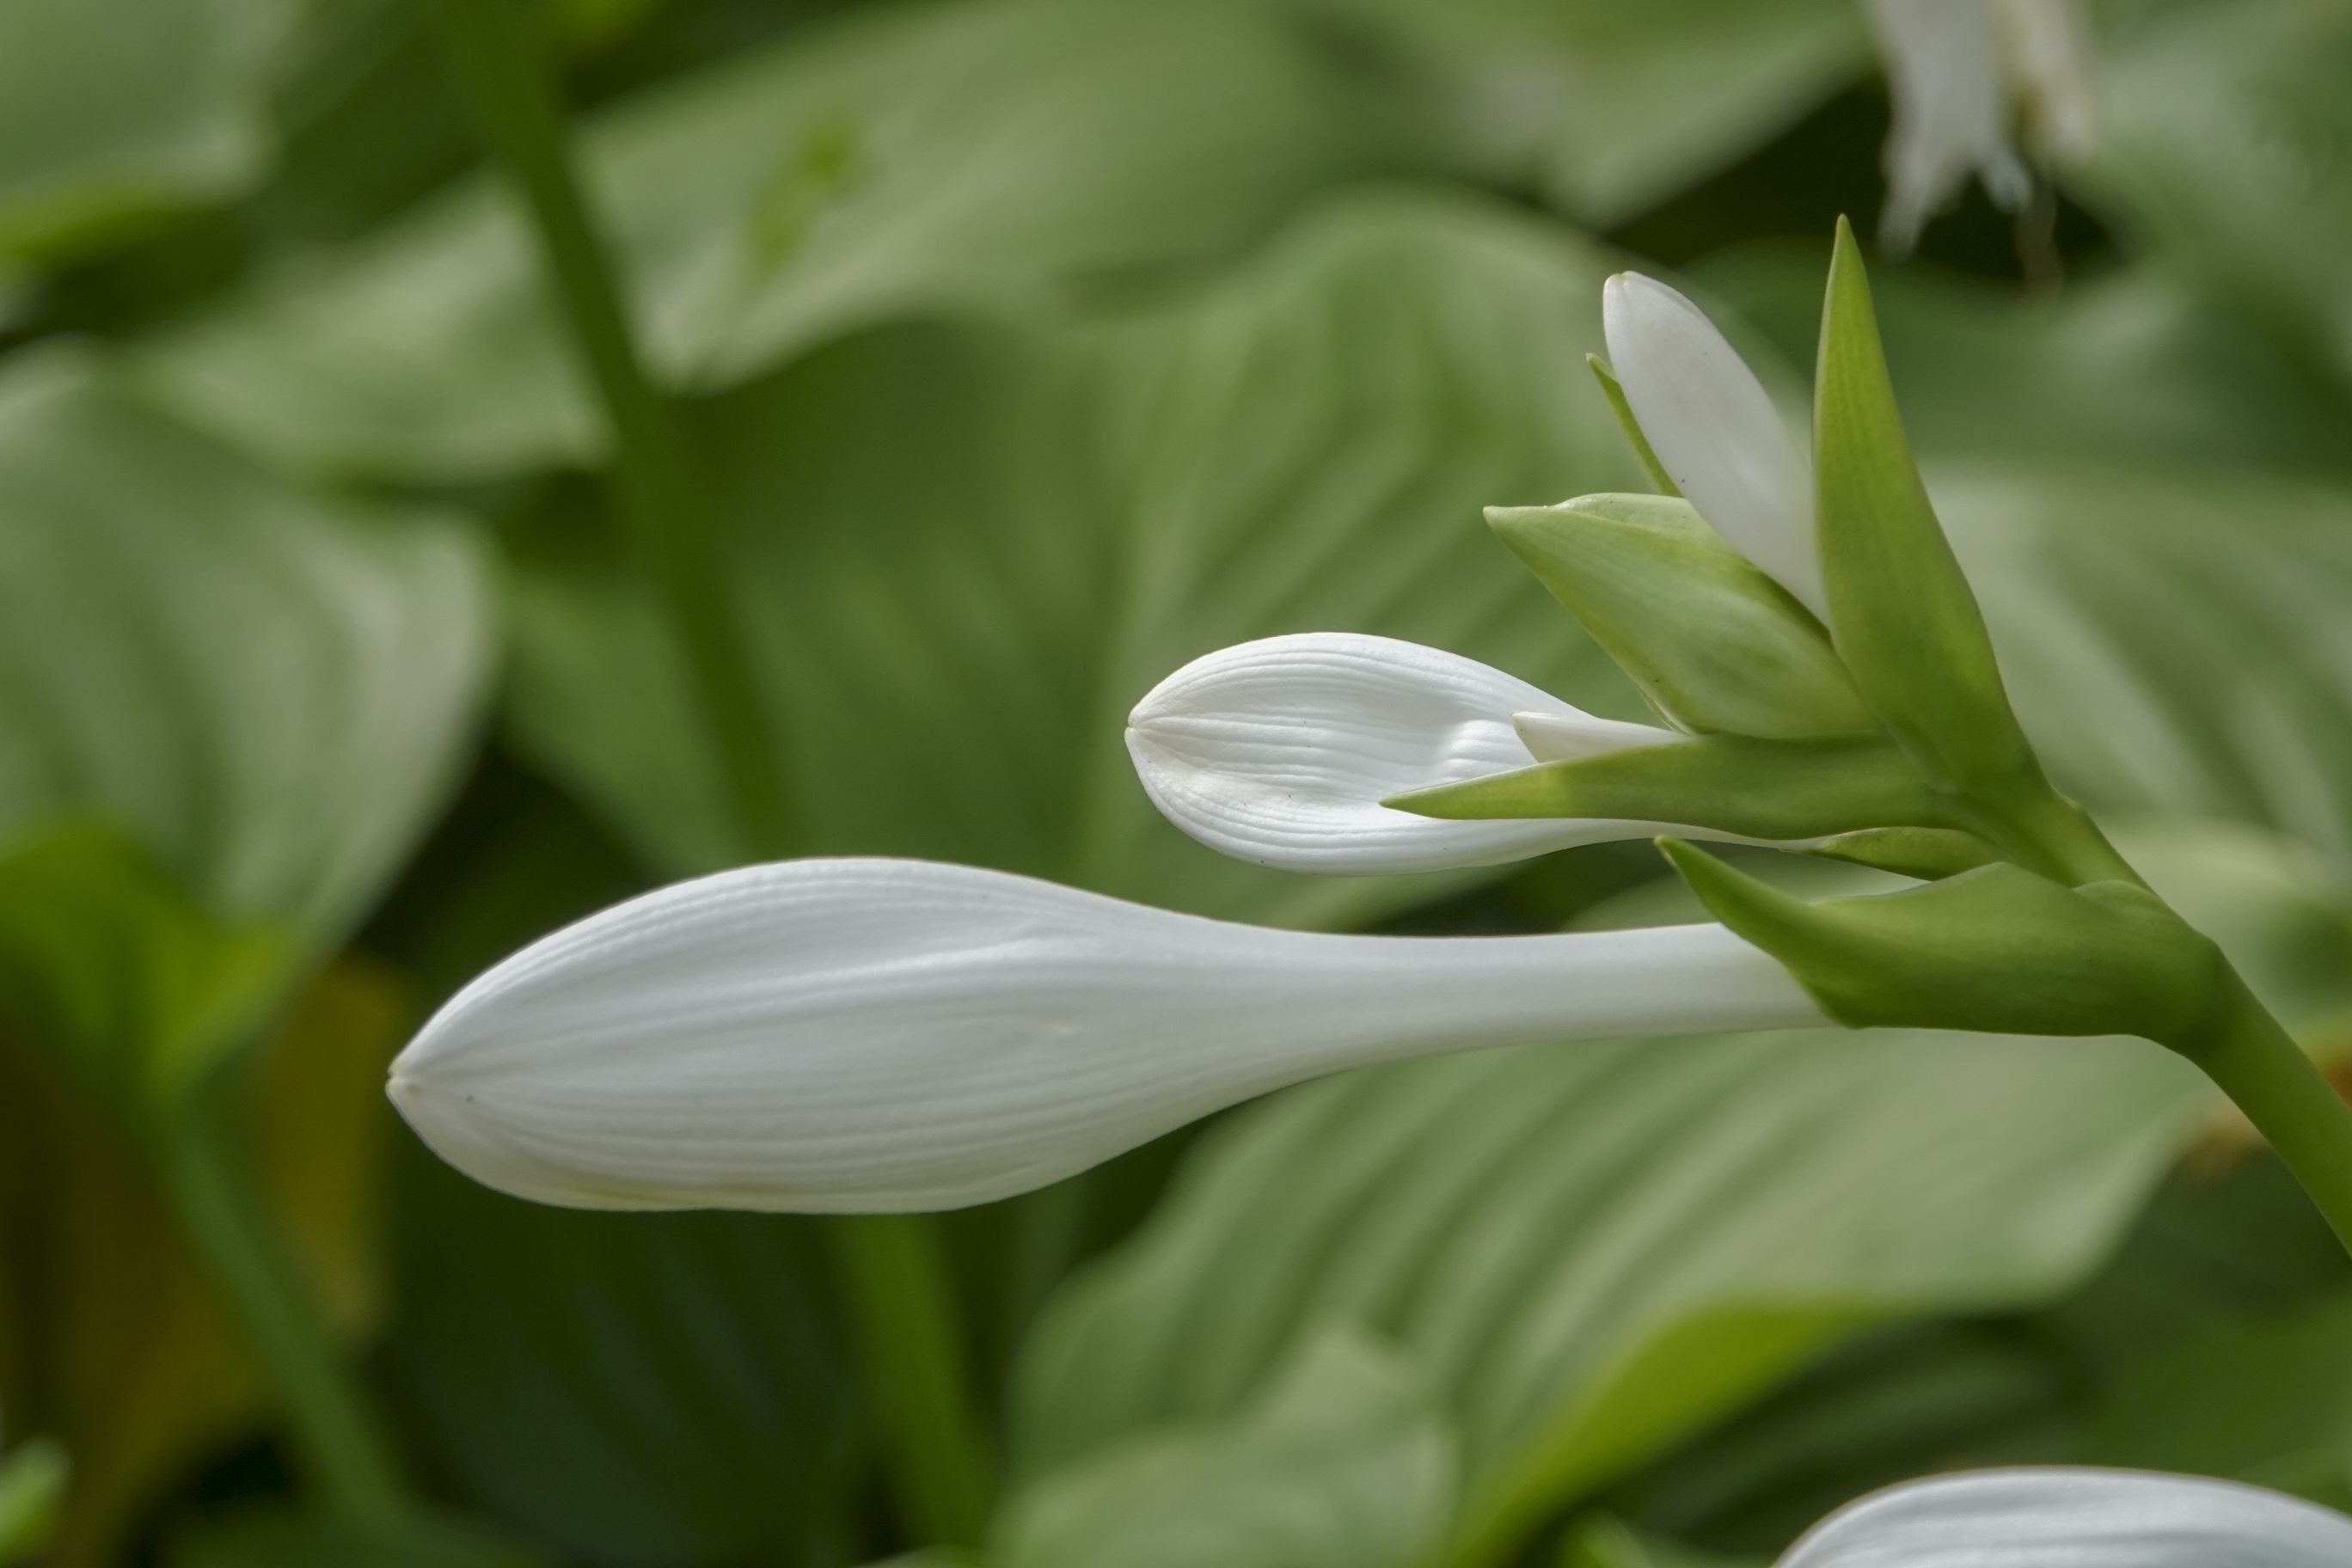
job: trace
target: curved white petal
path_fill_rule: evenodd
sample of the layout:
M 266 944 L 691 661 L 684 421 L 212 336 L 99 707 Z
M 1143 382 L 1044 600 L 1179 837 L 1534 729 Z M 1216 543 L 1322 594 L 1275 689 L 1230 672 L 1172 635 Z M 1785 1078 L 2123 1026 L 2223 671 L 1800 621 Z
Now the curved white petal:
M 1508 1043 L 1818 1024 L 1822 1015 L 1780 964 L 1718 925 L 1480 940 L 1350 937 L 1259 929 L 1166 912 L 1007 874 L 917 861 L 822 858 L 747 868 L 656 890 L 544 939 L 475 980 L 440 1010 L 394 1063 L 390 1095 L 440 1156 L 483 1183 L 541 1202 L 601 1208 L 729 1207 L 843 1212 L 950 1207 L 985 1202 L 1062 1178 L 1208 1112 L 1293 1081 L 1368 1062 Z
M 1752 371 L 1700 310 L 1676 289 L 1637 273 L 1613 275 L 1604 285 L 1603 325 L 1612 367 L 1644 437 L 1683 495 L 1727 542 L 1818 615 L 1826 617 L 1826 602 L 1816 550 L 1811 464 Z
M 1190 836 L 1231 857 L 1291 870 L 1353 874 L 1404 872 L 1495 863 L 1574 845 L 1668 832 L 1669 824 L 1574 819 L 1440 821 L 1381 806 L 1381 800 L 1408 790 L 1525 768 L 1538 761 L 1513 724 L 1515 713 L 1536 710 L 1593 739 L 1588 753 L 1675 740 L 1668 731 L 1596 719 L 1504 672 L 1448 652 L 1395 639 L 1352 634 L 1297 634 L 1247 643 L 1210 654 L 1176 670 L 1144 697 L 1129 717 L 1128 747 L 1145 791 L 1167 817 Z
M 2264 1489 L 2209 1479 L 2112 1469 L 2047 1468 L 1968 1471 L 1899 1485 L 1849 1504 L 1814 1527 L 1780 1560 L 1775 1568 L 2339 1568 L 2352 1562 L 2352 1517 Z

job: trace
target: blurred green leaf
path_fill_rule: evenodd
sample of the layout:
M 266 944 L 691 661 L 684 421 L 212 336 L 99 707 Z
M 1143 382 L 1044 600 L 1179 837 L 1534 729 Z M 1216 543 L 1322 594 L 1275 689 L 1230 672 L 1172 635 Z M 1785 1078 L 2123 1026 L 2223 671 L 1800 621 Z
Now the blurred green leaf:
M 176 1232 L 133 1149 L 13 1039 L 0 1038 L 0 1409 L 67 1442 L 76 1462 L 55 1560 L 61 1568 L 93 1568 L 110 1563 L 144 1509 L 195 1462 L 260 1427 L 268 1405 L 234 1328 Z M 355 1334 L 372 1321 L 379 1284 L 375 1226 L 381 1140 L 389 1124 L 381 1092 L 384 1067 L 412 1021 L 402 990 L 380 969 L 345 959 L 317 976 L 257 1063 L 250 1130 L 255 1158 L 272 1212 L 338 1327 Z
M 2176 5 L 2149 7 L 2137 25 L 2122 27 L 2105 52 L 2097 153 L 2084 175 L 2091 195 L 2153 247 L 2194 272 L 2215 307 L 2264 325 L 2279 346 L 2307 367 L 2334 379 L 2338 395 L 2352 389 L 2352 285 L 2340 260 L 2352 247 L 2352 189 L 2342 177 L 2346 147 L 2352 142 L 2352 100 L 2342 85 L 2352 69 L 2352 15 L 2339 5 L 2298 4 L 2294 0 L 2242 0 L 2226 6 Z
M 988 1562 L 1004 1568 L 1409 1568 L 1442 1540 L 1454 1501 L 1457 1452 L 1445 1418 L 1411 1363 L 1363 1331 L 1342 1326 L 1307 1342 L 1249 1405 L 1223 1420 L 1147 1430 L 1093 1454 L 1023 1495 L 993 1532 Z
M 1372 27 L 1427 101 L 1421 105 L 1469 170 L 1488 180 L 1533 189 L 1580 223 L 1612 228 L 1738 160 L 1868 68 L 1870 56 L 1861 16 L 1843 0 L 1333 0 L 1324 10 Z
M 63 1447 L 50 1438 L 37 1438 L 19 1444 L 0 1458 L 0 1568 L 29 1559 L 45 1546 L 54 1528 L 71 1463 Z
M 200 911 L 131 844 L 105 827 L 52 832 L 0 854 L 0 1022 L 22 1041 L 49 1051 L 58 1066 L 135 1129 L 184 1102 L 219 1061 L 260 1026 L 288 976 L 290 943 L 268 928 L 226 929 Z
M 2352 586 L 2352 492 L 2241 472 L 1982 460 L 1930 468 L 1937 505 L 1984 608 L 2011 700 L 2054 784 L 2095 810 L 2225 818 L 2278 828 L 2343 867 L 2352 866 L 2352 647 L 2336 633 Z
M 2166 1354 L 2152 1358 L 2122 1380 L 2099 1412 L 2088 1447 L 2096 1462 L 2237 1478 L 2294 1492 L 2339 1509 L 2352 1507 L 2352 1292 L 2321 1306 L 2282 1317 L 2215 1322 Z
M 1598 336 L 1598 284 L 1609 263 L 1583 245 L 1484 205 L 1399 192 L 1345 201 L 1300 224 L 1242 274 L 1189 303 L 1068 343 L 947 325 L 895 327 L 842 343 L 705 410 L 707 445 L 738 539 L 735 577 L 815 851 L 918 855 L 991 865 L 1205 910 L 1304 921 L 1339 920 L 1426 893 L 1428 882 L 1309 881 L 1226 860 L 1184 839 L 1149 806 L 1120 745 L 1124 714 L 1148 689 L 1190 658 L 1254 636 L 1345 628 L 1410 637 L 1485 658 L 1602 711 L 1642 712 L 1632 689 L 1485 531 L 1478 506 L 1622 481 L 1633 466 L 1579 361 Z M 665 871 L 699 870 L 740 858 L 672 649 L 646 599 L 578 546 L 578 520 L 560 519 L 524 565 L 516 597 L 515 726 L 530 749 Z
M 428 1458 L 461 1498 L 580 1563 L 625 1568 L 729 1568 L 750 1561 L 824 1568 L 855 1560 L 865 1542 L 866 1434 L 847 1344 L 833 1311 L 815 1223 L 794 1216 L 715 1214 L 622 1215 L 542 1209 L 478 1187 L 406 1142 L 396 1173 L 393 1263 L 401 1287 L 383 1357 L 392 1390 Z
M 2315 473 L 2352 471 L 2352 456 L 2342 437 L 2347 411 L 2245 317 L 2197 288 L 2184 262 L 2163 255 L 2069 280 L 2054 298 L 2020 299 L 2013 289 L 1917 266 L 1879 266 L 1872 288 L 1905 425 L 1923 458 L 1996 452 L 2115 460 L 2266 466 Z M 1811 243 L 1754 243 L 1702 258 L 1687 270 L 1692 283 L 1753 327 L 1792 364 L 1811 363 L 1817 339 L 1827 247 Z
M 1456 1562 L 1495 1561 L 1555 1510 L 1743 1405 L 1864 1325 L 1920 1312 L 1988 1310 L 2045 1300 L 2075 1285 L 2105 1254 L 2210 1098 L 2190 1068 L 2141 1042 L 2026 1040 L 1885 1032 L 1746 1037 L 1494 1052 L 1370 1070 L 1285 1093 L 1213 1131 L 1157 1218 L 1134 1244 L 1065 1293 L 1033 1340 L 1015 1404 L 1016 1467 L 1033 1482 L 1104 1444 L 1165 1421 L 1208 1419 L 1243 1406 L 1305 1336 L 1328 1321 L 1354 1321 L 1401 1343 L 1433 1377 L 1464 1436 L 1468 1503 L 1454 1525 Z
M 974 302 L 1017 310 L 1056 305 L 1226 255 L 1261 234 L 1307 192 L 1397 161 L 1377 154 L 1386 137 L 1335 59 L 1277 8 L 1232 0 L 1162 7 L 1068 0 L 984 0 L 875 9 L 666 83 L 584 126 L 579 149 L 586 179 L 634 285 L 635 320 L 652 365 L 673 386 L 708 392 L 738 384 L 834 336 L 889 317 Z M 297 468 L 440 479 L 486 477 L 593 457 L 604 437 L 540 288 L 536 250 L 503 188 L 477 179 L 336 259 L 306 265 L 149 356 L 149 379 L 190 416 Z
M 313 950 L 332 945 L 381 890 L 440 805 L 471 737 L 491 658 L 488 589 L 478 551 L 446 519 L 425 511 L 341 500 L 289 486 L 123 396 L 83 355 L 48 353 L 14 361 L 0 384 L 0 835 L 20 835 L 62 819 L 102 818 L 123 826 L 216 918 L 290 926 Z
M 1762 1568 L 1760 1561 L 1736 1560 L 1694 1550 L 1628 1527 L 1622 1521 L 1605 1514 L 1593 1516 L 1573 1530 L 1564 1543 L 1559 1568 Z
M 165 1560 L 170 1568 L 534 1568 L 544 1560 L 518 1545 L 448 1518 L 420 1512 L 395 1525 L 367 1525 L 287 1508 L 244 1509 L 182 1532 L 170 1545 Z
M 292 0 L 12 0 L 0 10 L 0 253 L 58 253 L 135 218 L 237 195 L 265 174 L 273 148 L 265 100 L 271 58 L 298 11 Z

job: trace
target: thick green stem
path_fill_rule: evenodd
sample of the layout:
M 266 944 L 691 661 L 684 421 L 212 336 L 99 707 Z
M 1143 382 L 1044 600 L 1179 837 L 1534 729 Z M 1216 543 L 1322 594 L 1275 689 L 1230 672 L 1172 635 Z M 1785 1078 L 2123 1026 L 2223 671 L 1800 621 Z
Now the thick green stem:
M 691 459 L 685 430 L 645 374 L 605 251 L 588 215 L 567 153 L 562 114 L 544 47 L 524 0 L 437 0 L 445 46 L 489 151 L 528 200 L 550 276 L 576 345 L 597 388 L 614 440 L 612 460 L 622 516 L 635 554 L 658 586 L 689 665 L 696 700 L 716 743 L 732 812 L 753 856 L 782 856 L 793 847 L 790 803 L 721 561 L 717 515 Z
M 2252 1121 L 2310 1195 L 2347 1248 L 2352 1251 L 2352 1110 L 2266 1009 L 2238 982 L 2235 997 L 2204 1046 L 2189 1055 Z
M 715 510 L 705 491 L 675 411 L 646 380 L 610 265 L 573 176 L 549 58 L 522 0 L 437 0 L 444 43 L 493 154 L 527 197 L 559 301 L 598 389 L 614 437 L 613 464 L 634 551 L 662 590 L 670 623 L 687 653 L 703 717 L 717 741 L 737 824 L 751 853 L 780 857 L 794 847 L 790 803 L 726 581 Z M 833 1223 L 843 1289 L 855 1310 L 908 1524 L 934 1542 L 976 1541 L 991 1497 L 981 1426 L 971 1407 L 958 1319 L 933 1221 L 922 1216 L 859 1216 Z
M 866 1338 L 870 1380 L 909 1524 L 928 1541 L 951 1544 L 976 1544 L 990 1510 L 992 1489 L 989 1458 L 975 1426 L 963 1414 L 969 1375 L 936 1225 L 925 1215 L 852 1215 L 828 1221 L 834 1253 L 857 1308 L 858 1330 Z
M 404 1521 L 413 1506 L 381 1425 L 335 1344 L 310 1288 L 280 1241 L 252 1173 L 241 1161 L 242 1141 L 231 1136 L 227 1107 L 202 1099 L 174 1110 L 151 1141 L 163 1188 L 176 1212 L 182 1229 L 237 1323 L 244 1342 L 278 1400 L 299 1463 L 331 1510 L 357 1523 L 387 1524 Z

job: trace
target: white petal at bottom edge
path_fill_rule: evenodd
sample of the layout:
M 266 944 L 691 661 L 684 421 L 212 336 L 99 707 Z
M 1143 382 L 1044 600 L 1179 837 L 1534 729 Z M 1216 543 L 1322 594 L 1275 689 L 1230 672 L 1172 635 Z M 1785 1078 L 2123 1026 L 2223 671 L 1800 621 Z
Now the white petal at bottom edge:
M 1435 647 L 1367 635 L 1319 633 L 1273 637 L 1223 649 L 1185 665 L 1146 695 L 1130 715 L 1127 742 L 1140 782 L 1159 810 L 1191 837 L 1233 858 L 1286 869 L 1330 874 L 1412 872 L 1507 861 L 1576 845 L 1681 831 L 1667 824 L 1588 819 L 1436 820 L 1381 806 L 1381 800 L 1410 790 L 1527 768 L 1537 762 L 1513 726 L 1513 713 L 1533 710 L 1598 737 L 1583 754 L 1675 740 L 1671 731 L 1594 718 L 1502 671 Z
M 817 859 L 748 868 L 656 890 L 540 941 L 478 978 L 438 1011 L 394 1064 L 390 1093 L 404 1115 L 442 1158 L 483 1183 L 541 1202 L 601 1208 L 727 1207 L 843 1212 L 958 1207 L 1050 1184 L 1219 1108 L 1301 1079 L 1364 1063 L 1509 1043 L 1817 1025 L 1823 1016 L 1780 964 L 1718 925 L 1511 938 L 1424 939 L 1342 936 L 1268 930 L 1171 913 L 1009 874 L 913 860 Z
M 1819 1523 L 1781 1557 L 1775 1568 L 2342 1568 L 2352 1563 L 2352 1518 L 2276 1491 L 2205 1478 L 2085 1468 L 2033 1468 L 1964 1472 L 1902 1484 L 1851 1503 Z

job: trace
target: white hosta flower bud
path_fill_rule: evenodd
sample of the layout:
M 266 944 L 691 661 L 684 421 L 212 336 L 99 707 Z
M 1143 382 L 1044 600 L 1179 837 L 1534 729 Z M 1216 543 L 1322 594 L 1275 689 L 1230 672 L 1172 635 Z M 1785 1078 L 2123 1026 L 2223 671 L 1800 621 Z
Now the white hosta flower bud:
M 1297 871 L 1351 874 L 1408 872 L 1508 861 L 1573 845 L 1656 835 L 1669 824 L 1571 819 L 1442 822 L 1387 808 L 1380 801 L 1413 789 L 1676 739 L 1670 731 L 1591 717 L 1510 675 L 1454 654 L 1395 639 L 1352 634 L 1302 634 L 1254 641 L 1207 655 L 1175 671 L 1139 701 L 1130 715 L 1127 741 L 1139 780 L 1158 808 L 1189 836 L 1233 858 Z
M 1851 1503 L 1817 1525 L 1780 1557 L 1775 1568 L 2336 1568 L 2352 1562 L 2352 1519 L 2296 1498 L 2243 1484 L 2196 1477 L 2082 1468 L 2020 1468 L 1948 1474 L 1901 1484 Z
M 1808 458 L 1754 373 L 1700 310 L 1677 290 L 1640 274 L 1623 273 L 1608 279 L 1603 293 L 1603 324 L 1613 373 L 1639 425 L 1660 463 L 1700 515 L 1738 552 L 1825 621 L 1827 604 L 1815 542 L 1811 467 Z
M 1255 928 L 1172 913 L 1002 873 L 910 860 L 821 859 L 746 868 L 670 887 L 614 908 L 541 941 L 480 976 L 440 1009 L 393 1065 L 390 1095 L 437 1154 L 482 1183 L 539 1202 L 620 1210 L 709 1206 L 825 1212 L 912 1210 L 975 1205 L 1048 1184 L 1222 1107 L 1293 1082 L 1366 1063 L 1511 1043 L 1819 1025 L 1821 1011 L 1780 964 L 1718 925 L 1478 940 L 1333 936 Z

